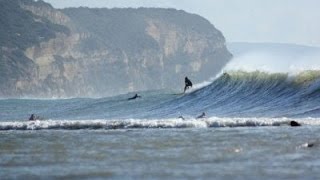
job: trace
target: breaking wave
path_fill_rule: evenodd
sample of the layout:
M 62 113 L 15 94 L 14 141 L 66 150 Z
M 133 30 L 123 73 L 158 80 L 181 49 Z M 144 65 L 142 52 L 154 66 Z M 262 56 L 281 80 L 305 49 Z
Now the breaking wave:
M 37 129 L 117 129 L 140 128 L 177 128 L 200 127 L 228 127 L 251 126 L 276 126 L 288 123 L 288 119 L 307 119 L 307 120 L 320 118 L 320 71 L 304 71 L 295 75 L 291 75 L 287 73 L 269 73 L 257 71 L 252 72 L 238 71 L 228 71 L 219 76 L 208 85 L 185 94 L 178 94 L 167 91 L 158 91 L 140 92 L 141 98 L 131 101 L 127 100 L 133 94 L 120 95 L 115 97 L 111 97 L 98 99 L 74 99 L 52 100 L 25 100 L 21 99 L 17 100 L 0 100 L 0 113 L 1 117 L 0 126 L 0 130 L 12 130 L 16 129 L 20 130 Z M 27 121 L 28 117 L 32 112 L 48 120 L 31 122 Z M 204 120 L 195 120 L 195 118 L 204 111 L 208 118 Z M 182 115 L 186 120 L 177 119 Z
M 172 128 L 208 128 L 231 127 L 251 127 L 274 126 L 286 126 L 294 119 L 282 118 L 226 118 L 210 117 L 212 118 L 200 119 L 202 120 L 192 119 L 183 120 L 181 119 L 170 119 L 148 120 L 135 119 L 123 120 L 49 120 L 39 121 L 17 122 L 0 122 L 0 130 L 67 130 L 95 129 L 143 129 Z M 304 119 L 300 119 L 299 122 L 304 124 L 311 125 L 320 125 L 319 119 L 309 118 Z

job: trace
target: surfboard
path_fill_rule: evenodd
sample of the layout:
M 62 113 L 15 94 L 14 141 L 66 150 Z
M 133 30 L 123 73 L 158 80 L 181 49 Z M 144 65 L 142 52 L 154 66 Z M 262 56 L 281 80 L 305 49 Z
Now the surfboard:
M 172 95 L 184 95 L 186 93 L 183 92 L 181 93 L 175 93 Z
M 173 95 L 184 95 L 190 93 L 194 91 L 192 88 L 190 88 L 185 91 L 186 92 L 173 93 Z

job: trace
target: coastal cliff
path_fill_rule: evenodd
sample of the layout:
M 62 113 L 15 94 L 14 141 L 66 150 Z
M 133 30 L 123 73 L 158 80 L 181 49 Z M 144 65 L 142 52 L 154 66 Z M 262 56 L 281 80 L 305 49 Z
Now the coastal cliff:
M 158 89 L 171 89 L 182 90 L 184 83 L 184 77 L 188 76 L 195 84 L 204 81 L 216 74 L 230 59 L 231 55 L 226 48 L 224 38 L 221 32 L 205 19 L 197 15 L 171 9 L 146 8 L 102 9 L 79 8 L 55 9 L 49 4 L 42 1 L 22 0 L 1 0 L 0 5 L 5 6 L 5 11 L 1 11 L 1 28 L 2 34 L 0 38 L 0 87 L 0 97 L 95 97 L 108 96 L 135 91 Z

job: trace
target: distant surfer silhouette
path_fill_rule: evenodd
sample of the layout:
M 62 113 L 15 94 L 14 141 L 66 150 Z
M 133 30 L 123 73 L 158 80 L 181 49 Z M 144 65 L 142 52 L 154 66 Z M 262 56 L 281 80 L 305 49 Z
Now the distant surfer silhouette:
M 301 126 L 301 124 L 295 121 L 290 121 L 290 126 L 295 127 Z
M 184 120 L 186 119 L 182 116 L 180 116 L 177 118 Z
M 30 119 L 29 117 L 29 121 L 33 121 L 41 119 L 39 117 L 39 116 L 34 115 L 36 114 L 31 114 Z
M 196 117 L 196 119 L 199 119 L 207 117 L 206 116 L 205 112 L 202 113 L 202 114 Z
M 132 97 L 127 99 L 129 100 L 133 100 L 139 98 L 140 98 L 142 97 L 137 94 L 136 94 Z
M 189 78 L 188 80 L 188 77 L 185 77 L 185 83 L 184 92 L 191 87 L 192 87 L 192 83 Z

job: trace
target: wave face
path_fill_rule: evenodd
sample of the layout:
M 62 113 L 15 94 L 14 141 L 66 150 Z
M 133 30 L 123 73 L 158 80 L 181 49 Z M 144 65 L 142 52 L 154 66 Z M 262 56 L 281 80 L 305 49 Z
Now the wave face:
M 94 128 L 102 126 L 108 128 L 113 126 L 108 123 L 114 122 L 120 124 L 119 127 L 126 126 L 130 127 L 134 126 L 143 128 L 152 127 L 146 120 L 158 120 L 163 123 L 154 127 L 171 127 L 173 123 L 179 126 L 196 126 L 195 122 L 179 121 L 177 117 L 182 116 L 186 119 L 192 119 L 203 112 L 206 112 L 208 119 L 216 117 L 215 122 L 223 122 L 227 118 L 233 119 L 233 122 L 240 122 L 235 118 L 245 118 L 247 122 L 259 125 L 260 121 L 257 122 L 251 118 L 264 118 L 269 120 L 273 120 L 279 118 L 320 118 L 320 71 L 305 71 L 295 76 L 291 76 L 285 73 L 275 73 L 271 74 L 257 71 L 255 72 L 231 71 L 220 76 L 209 85 L 185 94 L 176 94 L 169 91 L 158 91 L 140 92 L 141 98 L 135 100 L 127 101 L 132 94 L 121 95 L 115 97 L 96 99 L 78 99 L 48 100 L 6 99 L 0 100 L 0 122 L 18 122 L 23 123 L 14 125 L 1 124 L 1 129 L 8 129 L 18 127 L 24 129 L 28 129 L 30 122 L 19 122 L 26 120 L 33 112 L 44 119 L 50 120 L 51 124 L 43 121 L 39 127 L 45 126 L 52 127 L 62 127 L 61 123 L 71 129 L 75 127 L 69 124 L 80 124 L 86 120 L 102 120 L 97 123 L 89 124 L 84 123 L 84 127 Z M 129 119 L 134 119 L 141 124 L 130 125 Z M 211 127 L 210 123 L 206 122 L 205 125 Z M 234 123 L 232 126 L 237 126 L 240 124 Z M 109 122 L 105 125 L 105 121 Z
M 224 74 L 210 85 L 191 94 L 185 98 L 186 106 L 195 106 L 198 111 L 207 111 L 217 116 L 236 117 L 314 117 L 318 117 L 320 109 L 320 71 L 305 71 L 294 76 L 290 76 L 285 73 L 275 73 L 271 74 L 257 71 L 255 72 L 248 72 L 236 71 L 234 72 L 229 72 Z

